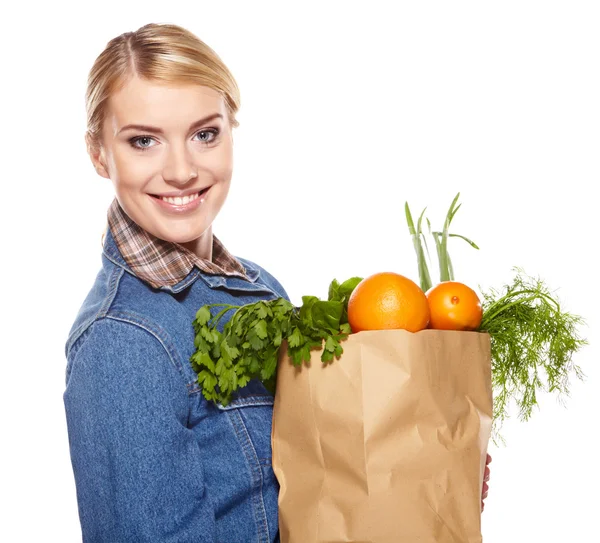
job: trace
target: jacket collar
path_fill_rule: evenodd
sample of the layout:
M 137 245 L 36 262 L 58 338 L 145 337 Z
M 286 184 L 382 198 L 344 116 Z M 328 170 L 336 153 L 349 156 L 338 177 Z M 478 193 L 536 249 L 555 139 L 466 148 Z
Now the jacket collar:
M 239 283 L 255 284 L 260 276 L 260 270 L 247 261 L 236 257 L 242 264 L 246 270 L 247 280 L 240 277 L 211 274 L 205 273 L 195 267 L 180 281 L 173 285 L 163 285 L 156 287 L 150 286 L 157 289 L 172 293 L 178 293 L 190 286 L 199 278 L 211 288 L 225 287 L 241 284 Z M 106 258 L 132 275 L 143 281 L 143 279 L 137 276 L 124 259 L 120 252 L 108 225 L 107 226 L 105 232 L 103 243 L 103 253 Z

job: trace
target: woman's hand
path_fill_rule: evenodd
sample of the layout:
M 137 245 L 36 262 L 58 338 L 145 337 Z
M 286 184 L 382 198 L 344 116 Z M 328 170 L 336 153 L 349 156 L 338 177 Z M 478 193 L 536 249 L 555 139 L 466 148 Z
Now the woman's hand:
M 483 513 L 484 507 L 484 500 L 488 495 L 489 487 L 488 483 L 490 475 L 490 470 L 488 466 L 492 459 L 490 455 L 487 453 L 486 464 L 484 475 L 482 492 L 482 496 L 481 509 Z

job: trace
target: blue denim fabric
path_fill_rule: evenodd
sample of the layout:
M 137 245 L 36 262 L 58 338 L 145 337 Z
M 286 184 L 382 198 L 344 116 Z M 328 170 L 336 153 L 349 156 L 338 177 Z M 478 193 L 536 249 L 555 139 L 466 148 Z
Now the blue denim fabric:
M 74 472 L 83 542 L 126 542 L 181 543 L 186 542 L 259 543 L 279 542 L 277 509 L 278 485 L 271 466 L 271 431 L 273 398 L 260 382 L 252 382 L 236 394 L 233 402 L 224 409 L 204 400 L 189 361 L 194 349 L 193 320 L 198 309 L 205 303 L 242 304 L 288 296 L 278 281 L 257 264 L 240 258 L 251 280 L 202 273 L 196 268 L 176 286 L 154 289 L 134 276 L 123 259 L 108 229 L 102 255 L 102 267 L 74 322 L 66 344 L 67 365 L 64 398 L 72 464 Z

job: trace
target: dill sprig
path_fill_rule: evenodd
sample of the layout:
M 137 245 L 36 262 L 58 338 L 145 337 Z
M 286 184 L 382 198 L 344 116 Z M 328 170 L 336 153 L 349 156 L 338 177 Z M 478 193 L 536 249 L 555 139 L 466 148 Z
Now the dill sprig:
M 563 311 L 557 299 L 541 279 L 527 276 L 521 268 L 513 268 L 516 274 L 511 285 L 505 286 L 503 292 L 492 289 L 483 294 L 482 308 L 484 312 L 480 330 L 489 333 L 491 338 L 492 382 L 494 394 L 493 440 L 499 438 L 499 428 L 507 416 L 509 404 L 514 401 L 519 409 L 519 418 L 525 421 L 529 419 L 537 402 L 540 391 L 557 393 L 559 400 L 569 395 L 571 374 L 582 380 L 584 375 L 580 367 L 573 363 L 573 355 L 588 342 L 578 336 L 577 327 L 584 322 L 581 317 Z

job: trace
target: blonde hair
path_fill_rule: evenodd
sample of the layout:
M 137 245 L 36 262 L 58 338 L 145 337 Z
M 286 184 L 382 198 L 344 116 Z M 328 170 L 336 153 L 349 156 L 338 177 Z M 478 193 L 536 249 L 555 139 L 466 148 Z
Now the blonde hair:
M 217 54 L 194 34 L 178 25 L 149 23 L 134 32 L 126 32 L 110 40 L 95 61 L 89 73 L 85 99 L 87 116 L 86 140 L 88 145 L 95 146 L 102 142 L 102 129 L 108 100 L 113 93 L 119 90 L 133 77 L 169 84 L 199 84 L 210 88 L 220 93 L 224 98 L 232 128 L 239 125 L 235 117 L 240 105 L 240 93 L 235 79 Z

